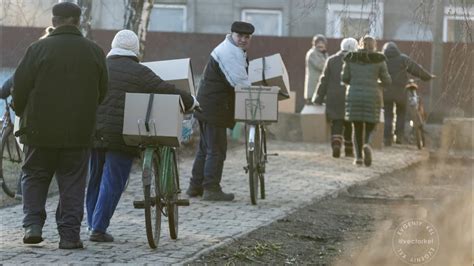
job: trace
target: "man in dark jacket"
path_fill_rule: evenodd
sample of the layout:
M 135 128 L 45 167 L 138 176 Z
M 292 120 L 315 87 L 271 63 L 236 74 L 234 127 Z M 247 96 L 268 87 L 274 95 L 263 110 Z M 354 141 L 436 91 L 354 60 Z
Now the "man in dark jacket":
M 231 193 L 224 193 L 220 185 L 227 148 L 226 128 L 233 128 L 235 124 L 234 116 L 235 96 L 234 87 L 238 85 L 243 86 L 251 86 L 248 76 L 248 62 L 246 54 L 254 28 L 251 24 L 244 22 L 234 22 L 231 27 L 231 34 L 227 35 L 223 42 L 214 49 L 204 70 L 204 74 L 199 87 L 197 98 L 204 112 L 196 114 L 200 127 L 200 139 L 199 148 L 194 163 L 189 187 L 186 193 L 192 197 L 203 195 L 203 200 L 222 201 L 232 201 L 235 196 Z
M 406 55 L 401 53 L 396 44 L 392 42 L 384 43 L 383 52 L 387 59 L 387 65 L 389 73 L 392 79 L 392 86 L 384 88 L 384 117 L 385 121 L 384 130 L 384 142 L 386 146 L 391 146 L 393 139 L 393 108 L 396 107 L 396 129 L 395 127 L 396 142 L 400 144 L 402 141 L 404 134 L 406 109 L 407 101 L 407 96 L 405 88 L 408 82 L 408 73 L 425 81 L 432 79 L 434 76 L 424 69 L 418 64 Z
M 357 41 L 353 38 L 346 38 L 341 41 L 341 50 L 328 58 L 325 65 L 317 87 L 317 94 L 314 93 L 312 103 L 321 104 L 326 100 L 326 114 L 328 119 L 331 123 L 331 145 L 333 153 L 333 157 L 337 158 L 340 157 L 340 150 L 342 145 L 344 144 L 346 157 L 353 157 L 352 130 L 352 126 L 350 122 L 344 120 L 345 114 L 345 100 L 346 88 L 341 82 L 341 74 L 344 56 L 349 52 L 353 52 L 357 50 Z
M 199 105 L 189 93 L 179 90 L 173 85 L 165 82 L 150 69 L 139 63 L 138 57 L 139 53 L 139 41 L 137 35 L 131 30 L 121 30 L 115 36 L 112 42 L 112 48 L 107 56 L 107 63 L 109 74 L 109 89 L 105 99 L 98 109 L 94 147 L 91 153 L 90 170 L 90 177 L 87 189 L 87 196 L 86 201 L 88 226 L 91 232 L 88 240 L 96 242 L 111 242 L 115 239 L 107 231 L 111 219 L 122 194 L 131 170 L 133 160 L 137 154 L 137 147 L 126 145 L 123 139 L 122 130 L 124 118 L 125 96 L 127 92 L 140 93 L 179 94 L 187 111 Z
M 24 243 L 32 244 L 42 242 L 42 230 L 46 219 L 45 204 L 48 190 L 53 174 L 58 182 L 60 198 L 56 214 L 56 220 L 60 237 L 59 248 L 64 249 L 84 248 L 80 236 L 80 227 L 83 216 L 85 185 L 88 167 L 88 162 L 97 106 L 103 100 L 107 90 L 108 77 L 104 53 L 99 46 L 83 37 L 78 28 L 81 11 L 80 7 L 72 3 L 62 2 L 52 8 L 53 17 L 52 21 L 56 29 L 47 37 L 34 43 L 30 46 L 15 73 L 14 80 L 15 88 L 12 94 L 16 113 L 20 118 L 20 129 L 16 134 L 20 135 L 20 141 L 24 143 L 25 161 L 22 168 L 24 175 L 22 181 L 24 213 L 23 226 L 25 230 Z

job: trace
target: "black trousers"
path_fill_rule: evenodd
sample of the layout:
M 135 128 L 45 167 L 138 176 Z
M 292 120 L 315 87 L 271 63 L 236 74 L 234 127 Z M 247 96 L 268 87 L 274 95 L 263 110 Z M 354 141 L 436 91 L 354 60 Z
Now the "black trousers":
M 393 108 L 395 105 L 396 111 L 396 119 L 395 134 L 397 137 L 397 139 L 402 139 L 404 135 L 405 125 L 406 114 L 407 108 L 406 109 L 407 104 L 405 100 L 405 102 L 385 101 L 384 104 L 384 122 L 385 120 L 384 129 L 384 140 L 393 140 L 393 123 L 394 115 Z
M 192 170 L 192 177 L 190 181 L 190 186 L 197 188 L 203 188 L 207 190 L 212 190 L 216 191 L 221 189 L 220 184 L 222 177 L 224 162 L 226 158 L 227 144 L 226 128 L 218 127 L 199 120 L 200 130 L 200 141 Z
M 365 122 L 359 121 L 353 121 L 354 129 L 354 145 L 356 150 L 356 154 L 357 158 L 362 158 L 362 149 L 364 144 L 370 143 L 372 133 L 374 129 L 376 124 L 374 123 Z
M 88 170 L 88 165 L 90 150 L 85 148 L 70 149 L 52 148 L 39 148 L 25 145 L 24 149 L 25 155 L 25 161 L 22 167 L 23 173 L 22 183 L 23 197 L 23 211 L 25 215 L 23 221 L 23 228 L 33 224 L 44 226 L 46 218 L 46 213 L 45 206 L 49 187 L 54 174 L 58 183 L 59 193 L 59 200 L 56 212 L 56 221 L 59 234 L 61 239 L 72 241 L 76 241 L 80 239 L 80 228 L 84 212 L 84 205 L 85 187 Z
M 331 134 L 332 136 L 337 135 L 343 135 L 344 137 L 344 142 L 347 143 L 352 143 L 352 126 L 351 122 L 346 121 L 342 119 L 340 120 L 332 120 L 331 123 Z

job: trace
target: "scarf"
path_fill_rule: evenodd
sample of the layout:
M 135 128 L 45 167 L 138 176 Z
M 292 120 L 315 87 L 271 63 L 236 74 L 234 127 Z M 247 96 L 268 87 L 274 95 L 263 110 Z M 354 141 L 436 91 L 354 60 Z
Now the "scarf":
M 246 87 L 251 85 L 246 68 L 248 67 L 246 59 L 246 52 L 242 49 L 234 44 L 230 39 L 230 34 L 228 34 L 224 40 L 211 52 L 211 56 L 217 61 L 221 70 L 224 74 L 226 78 L 230 85 L 234 87 L 238 85 Z

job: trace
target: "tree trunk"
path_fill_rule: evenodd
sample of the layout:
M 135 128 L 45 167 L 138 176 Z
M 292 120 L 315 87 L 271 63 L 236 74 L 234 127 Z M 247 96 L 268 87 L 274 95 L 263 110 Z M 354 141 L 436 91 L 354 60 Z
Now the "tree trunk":
M 91 28 L 92 18 L 91 14 L 92 6 L 92 0 L 78 0 L 77 4 L 81 7 L 82 11 L 80 26 L 79 28 L 83 35 L 85 37 L 92 40 L 92 35 Z
M 139 57 L 141 60 L 144 56 L 146 37 L 151 12 L 154 4 L 154 0 L 127 0 L 126 10 L 124 16 L 124 28 L 134 31 L 137 35 L 139 39 L 140 43 L 140 53 Z

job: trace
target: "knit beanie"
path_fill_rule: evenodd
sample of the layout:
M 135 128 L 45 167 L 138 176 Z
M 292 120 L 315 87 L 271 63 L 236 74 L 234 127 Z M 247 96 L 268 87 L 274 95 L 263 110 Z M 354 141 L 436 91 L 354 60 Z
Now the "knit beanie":
M 117 48 L 131 51 L 138 56 L 139 54 L 139 41 L 137 36 L 133 31 L 129 30 L 120 30 L 115 36 L 112 42 L 111 47 L 113 48 Z

